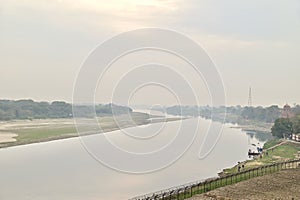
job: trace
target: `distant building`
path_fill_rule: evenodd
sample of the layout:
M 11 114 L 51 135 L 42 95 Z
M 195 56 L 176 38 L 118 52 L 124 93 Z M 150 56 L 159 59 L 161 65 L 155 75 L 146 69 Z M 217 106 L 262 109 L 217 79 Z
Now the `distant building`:
M 288 118 L 293 117 L 293 115 L 291 107 L 287 104 L 283 107 L 282 116 L 282 118 Z
M 299 142 L 300 142 L 300 133 L 296 134 L 292 134 L 292 140 Z

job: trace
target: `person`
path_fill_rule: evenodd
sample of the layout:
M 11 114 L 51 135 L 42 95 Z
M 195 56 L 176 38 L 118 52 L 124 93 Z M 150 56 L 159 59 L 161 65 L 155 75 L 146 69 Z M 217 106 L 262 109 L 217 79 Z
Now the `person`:
M 241 168 L 241 166 L 238 166 L 238 172 L 240 172 Z
M 244 171 L 244 167 L 245 167 L 243 163 L 242 165 L 242 171 Z

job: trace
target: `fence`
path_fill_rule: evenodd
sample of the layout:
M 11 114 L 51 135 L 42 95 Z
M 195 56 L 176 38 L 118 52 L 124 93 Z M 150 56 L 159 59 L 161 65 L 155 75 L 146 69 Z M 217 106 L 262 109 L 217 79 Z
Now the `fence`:
M 180 186 L 171 188 L 153 193 L 132 198 L 131 200 L 172 200 L 174 199 L 178 200 L 182 200 L 190 197 L 196 194 L 204 193 L 214 189 L 239 182 L 245 180 L 255 177 L 261 176 L 279 171 L 283 169 L 289 169 L 296 168 L 300 166 L 300 159 L 295 160 L 267 165 L 250 169 L 233 174 L 213 179 L 207 179 L 209 180 L 195 182 Z

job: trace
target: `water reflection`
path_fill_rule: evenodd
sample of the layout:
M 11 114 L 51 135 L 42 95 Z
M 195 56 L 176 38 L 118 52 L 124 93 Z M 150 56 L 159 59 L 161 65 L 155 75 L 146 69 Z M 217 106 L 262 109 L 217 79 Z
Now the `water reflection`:
M 26 199 L 35 200 L 51 200 L 55 199 L 64 200 L 86 200 L 103 199 L 108 200 L 123 199 L 127 199 L 134 196 L 175 186 L 189 182 L 216 176 L 224 168 L 236 165 L 237 161 L 242 161 L 248 159 L 247 153 L 252 143 L 262 143 L 266 140 L 260 135 L 247 133 L 237 129 L 232 129 L 229 124 L 224 127 L 223 132 L 219 141 L 215 147 L 205 159 L 198 160 L 199 149 L 202 144 L 205 133 L 209 125 L 219 126 L 216 121 L 212 123 L 208 120 L 200 119 L 200 125 L 194 142 L 189 150 L 177 161 L 173 165 L 153 173 L 133 175 L 119 172 L 106 167 L 96 161 L 84 150 L 79 139 L 75 138 L 36 144 L 27 145 L 9 148 L 0 150 L 0 171 L 1 175 L 0 184 L 0 199 L 7 199 L 22 200 Z M 152 146 L 139 145 L 131 142 L 125 138 L 122 131 L 115 131 L 110 133 L 110 138 L 118 144 L 130 150 L 144 149 L 145 150 L 151 150 Z M 196 119 L 186 119 L 188 120 L 170 122 L 165 130 L 170 130 L 182 123 L 190 124 L 190 120 L 198 120 Z M 146 125 L 143 129 L 147 135 L 147 130 L 153 130 L 158 125 Z M 88 136 L 91 140 L 100 141 L 103 135 L 98 135 Z M 168 140 L 168 135 L 173 136 L 168 132 L 162 132 L 162 140 Z M 140 130 L 141 126 L 130 130 L 135 133 L 135 130 Z M 130 162 L 130 160 L 124 160 L 123 163 Z M 154 144 L 160 146 L 160 141 Z

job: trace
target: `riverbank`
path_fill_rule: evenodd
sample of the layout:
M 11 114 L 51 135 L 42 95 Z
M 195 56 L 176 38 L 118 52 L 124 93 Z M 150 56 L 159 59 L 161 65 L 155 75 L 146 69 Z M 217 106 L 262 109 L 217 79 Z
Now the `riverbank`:
M 13 133 L 9 133 L 5 132 L 7 133 L 0 133 L 0 143 L 8 143 L 18 141 L 14 138 L 18 136 L 18 135 Z
M 263 153 L 259 156 L 254 157 L 254 159 L 241 162 L 235 166 L 230 168 L 224 169 L 221 173 L 220 171 L 219 176 L 223 176 L 231 174 L 239 172 L 238 171 L 238 167 L 244 166 L 244 168 L 240 168 L 241 170 L 245 170 L 261 166 L 280 162 L 284 162 L 290 160 L 299 159 L 300 157 L 300 143 L 286 140 L 282 140 L 277 139 L 273 140 L 272 140 L 265 143 L 263 149 L 264 149 Z
M 271 123 L 258 122 L 251 124 L 252 123 L 247 124 L 243 124 L 243 125 L 238 124 L 237 126 L 231 126 L 231 128 L 236 128 L 244 130 L 242 131 L 252 132 L 263 133 L 270 134 L 271 132 L 271 127 L 274 125 Z
M 250 200 L 263 199 L 282 199 L 287 200 L 296 199 L 300 199 L 300 168 L 296 169 L 290 169 L 277 172 L 276 173 L 254 178 L 237 183 L 236 184 L 223 187 L 217 189 L 200 195 L 196 195 L 188 199 L 190 200 L 220 200 L 229 199 L 233 200 L 244 199 Z
M 271 129 L 273 125 L 273 123 L 269 123 L 262 121 L 253 120 L 249 119 L 240 119 L 242 118 L 235 116 L 234 118 L 232 115 L 228 114 L 226 117 L 226 122 L 233 124 L 236 124 L 230 127 L 232 128 L 236 128 L 241 129 L 244 131 L 248 132 L 265 133 L 269 134 L 271 133 Z
M 74 137 L 78 137 L 77 129 L 72 118 L 65 119 L 50 119 L 30 120 L 26 120 L 4 121 L 0 122 L 0 148 L 29 144 L 34 143 L 44 142 L 69 138 Z M 97 118 L 102 130 L 100 132 L 99 129 L 98 124 L 92 124 L 93 120 L 88 118 L 84 119 L 84 123 L 76 125 L 80 127 L 80 129 L 85 131 L 80 135 L 87 135 L 108 132 L 130 127 L 149 124 L 154 123 L 175 121 L 176 120 L 180 120 L 183 118 L 164 118 L 160 116 L 150 115 L 145 113 L 133 112 L 129 115 L 126 114 L 114 116 L 104 116 Z

